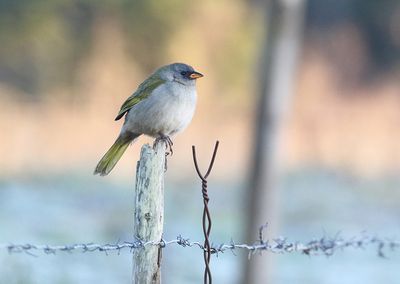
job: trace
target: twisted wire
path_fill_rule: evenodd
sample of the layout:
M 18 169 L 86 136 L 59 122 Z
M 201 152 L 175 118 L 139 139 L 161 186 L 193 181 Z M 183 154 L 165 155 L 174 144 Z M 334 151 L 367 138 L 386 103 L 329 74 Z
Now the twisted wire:
M 203 211 L 202 222 L 203 233 L 205 238 L 203 248 L 204 248 L 203 253 L 204 261 L 205 265 L 204 278 L 204 284 L 212 284 L 212 276 L 210 266 L 211 255 L 213 252 L 210 243 L 209 239 L 212 225 L 212 221 L 211 216 L 208 205 L 209 200 L 207 185 L 207 179 L 213 167 L 215 159 L 219 144 L 219 141 L 216 141 L 214 148 L 213 154 L 208 168 L 205 175 L 202 175 L 198 165 L 196 153 L 195 146 L 192 146 L 193 159 L 196 171 L 202 183 L 202 194 L 204 207 Z

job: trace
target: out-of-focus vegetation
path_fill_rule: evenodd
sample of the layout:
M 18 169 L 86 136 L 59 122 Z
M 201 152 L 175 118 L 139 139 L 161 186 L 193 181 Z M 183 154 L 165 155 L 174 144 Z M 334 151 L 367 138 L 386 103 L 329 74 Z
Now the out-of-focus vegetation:
M 116 134 L 118 125 L 112 120 L 124 100 L 149 73 L 159 66 L 178 61 L 189 63 L 206 75 L 207 79 L 199 82 L 200 93 L 199 112 L 193 123 L 202 121 L 204 126 L 228 119 L 243 120 L 253 101 L 242 94 L 252 95 L 254 84 L 252 80 L 259 37 L 261 15 L 241 1 L 204 1 L 198 2 L 172 1 L 10 1 L 2 2 L 0 36 L 2 44 L 0 48 L 0 93 L 1 97 L 0 126 L 8 135 L 1 141 L 0 154 L 13 157 L 3 159 L 0 163 L 4 168 L 2 175 L 12 172 L 29 172 L 33 169 L 61 169 L 71 162 L 76 167 L 89 167 L 105 149 Z M 9 120 L 14 116 L 23 112 L 25 119 L 19 120 L 18 127 L 13 127 Z M 225 131 L 231 131 L 234 124 L 226 123 Z M 64 147 L 65 139 L 70 139 L 68 147 Z M 38 161 L 43 162 L 40 167 L 34 166 Z
M 42 95 L 51 88 L 63 86 L 69 88 L 76 83 L 80 63 L 93 49 L 97 42 L 94 34 L 102 22 L 115 22 L 123 37 L 125 44 L 124 48 L 129 55 L 128 59 L 133 62 L 145 75 L 165 63 L 170 49 L 185 53 L 186 44 L 176 39 L 176 34 L 183 30 L 189 30 L 195 26 L 208 27 L 209 18 L 192 16 L 200 13 L 204 10 L 217 12 L 227 2 L 236 9 L 239 1 L 221 1 L 212 8 L 212 1 L 193 2 L 176 0 L 172 1 L 141 0 L 131 1 L 118 0 L 88 1 L 84 0 L 68 1 L 59 0 L 55 1 L 42 0 L 36 1 L 23 0 L 19 1 L 3 0 L 0 4 L 0 42 L 0 82 L 10 84 L 20 90 L 26 95 Z M 218 60 L 217 68 L 223 73 L 215 73 L 225 83 L 224 79 L 229 74 L 231 85 L 245 75 L 241 70 L 248 70 L 244 66 L 249 60 L 249 51 L 248 44 L 255 22 L 248 19 L 246 10 L 242 10 L 243 15 L 229 15 L 237 18 L 241 25 L 225 27 L 225 42 L 230 45 L 228 53 L 221 53 L 224 48 L 214 51 L 214 57 L 207 60 Z M 224 16 L 214 30 L 222 29 L 222 25 L 231 23 L 224 23 Z M 194 34 L 193 40 L 205 41 Z M 245 4 L 240 4 L 241 8 L 245 9 Z M 214 31 L 209 30 L 211 38 Z M 227 61 L 225 56 L 230 56 Z
M 191 138 L 201 143 L 204 130 L 216 138 L 238 142 L 227 145 L 227 154 L 233 150 L 236 154 L 232 169 L 223 168 L 224 173 L 247 167 L 247 146 L 251 137 L 255 98 L 254 93 L 260 76 L 256 74 L 263 32 L 262 5 L 249 1 L 158 1 L 154 0 L 120 1 L 59 0 L 17 1 L 1 0 L 0 5 L 0 127 L 5 135 L 0 144 L 2 175 L 24 172 L 40 168 L 89 167 L 113 140 L 118 126 L 111 120 L 123 101 L 154 68 L 172 61 L 182 61 L 192 64 L 207 76 L 199 82 L 199 108 L 188 134 L 179 139 Z M 294 107 L 287 124 L 287 149 L 283 158 L 289 164 L 314 163 L 361 168 L 367 166 L 384 171 L 398 164 L 399 148 L 393 143 L 396 124 L 400 117 L 396 112 L 400 49 L 400 5 L 398 1 L 351 0 L 325 1 L 312 1 L 308 3 L 304 46 L 298 74 L 298 89 L 294 101 Z M 79 137 L 70 143 L 68 148 L 62 147 L 66 137 Z M 379 133 L 380 141 L 368 139 L 372 132 Z M 361 137 L 363 143 L 355 148 L 353 141 Z M 24 113 L 24 120 L 12 118 L 19 113 Z M 358 121 L 355 127 L 343 121 Z M 18 127 L 13 127 L 11 121 L 18 121 Z
M 364 83 L 377 78 L 380 79 L 385 75 L 395 70 L 399 70 L 400 56 L 400 2 L 395 0 L 384 0 L 380 1 L 368 0 L 328 0 L 322 1 L 314 0 L 310 0 L 308 5 L 307 24 L 309 37 L 322 45 L 324 51 L 324 55 L 331 59 L 330 62 L 336 66 L 338 70 L 342 71 L 343 78 L 358 80 L 362 79 Z M 357 65 L 362 65 L 362 68 L 354 74 L 355 69 L 347 66 L 357 60 L 363 62 L 356 62 Z M 352 42 L 346 44 L 346 36 Z
M 9 1 L 5 0 L 0 2 L 0 39 L 2 43 L 0 47 L 0 78 L 1 82 L 12 85 L 30 95 L 35 94 L 42 94 L 47 89 L 61 84 L 68 85 L 73 81 L 73 71 L 77 66 L 78 62 L 87 54 L 89 48 L 91 32 L 91 26 L 94 20 L 94 11 L 90 5 L 75 1 Z
M 140 147 L 147 139 L 142 138 L 128 150 L 112 174 L 103 180 L 92 176 L 93 167 L 115 139 L 121 123 L 112 121 L 121 104 L 155 67 L 175 61 L 190 63 L 205 75 L 198 83 L 199 100 L 196 114 L 190 127 L 174 139 L 174 156 L 170 159 L 166 183 L 166 239 L 173 238 L 179 233 L 198 241 L 202 236 L 200 225 L 201 197 L 191 160 L 190 145 L 195 144 L 199 149 L 199 161 L 207 161 L 214 141 L 219 138 L 221 143 L 210 183 L 210 207 L 213 213 L 213 237 L 216 241 L 243 240 L 243 201 L 249 196 L 243 185 L 248 168 L 256 99 L 255 90 L 263 76 L 256 74 L 265 22 L 262 18 L 264 10 L 261 0 L 205 0 L 199 1 L 165 0 L 0 0 L 0 209 L 0 242 L 70 243 L 75 242 L 110 242 L 130 237 L 131 195 L 134 169 Z M 353 234 L 368 228 L 385 236 L 398 235 L 396 224 L 400 160 L 400 87 L 399 83 L 400 45 L 400 2 L 396 0 L 309 0 L 295 95 L 284 128 L 282 164 L 285 176 L 279 206 L 282 216 L 282 234 L 297 241 L 320 236 L 323 227 L 334 235 L 339 229 Z M 86 257 L 62 255 L 33 258 L 5 254 L 0 257 L 0 283 L 104 283 L 129 282 L 130 255 L 108 257 L 98 254 Z M 293 283 L 300 280 L 304 283 L 377 283 L 386 275 L 387 283 L 399 276 L 393 264 L 364 254 L 360 256 L 348 255 L 328 259 L 296 257 L 280 258 L 274 283 Z M 164 267 L 167 283 L 196 283 L 201 281 L 203 265 L 201 255 L 191 256 L 186 248 L 166 252 Z M 239 257 L 223 255 L 212 260 L 216 283 L 232 283 L 238 280 L 243 266 Z
M 61 85 L 69 86 L 76 81 L 76 70 L 79 66 L 79 62 L 90 52 L 93 44 L 93 31 L 100 20 L 112 18 L 119 21 L 126 41 L 128 53 L 143 72 L 149 73 L 168 57 L 168 49 L 171 44 L 178 50 L 186 46 L 181 42 L 170 43 L 178 31 L 193 25 L 193 20 L 200 21 L 192 16 L 211 2 L 204 3 L 176 0 L 172 1 L 140 0 L 132 1 L 116 0 L 89 1 L 85 0 L 66 1 L 60 0 L 53 1 L 43 0 L 34 1 L 22 0 L 17 1 L 1 0 L 0 6 L 0 81 L 15 86 L 27 95 L 41 95 L 49 88 Z M 369 0 L 331 0 L 323 1 L 311 0 L 308 5 L 307 24 L 309 35 L 323 45 L 326 56 L 331 57 L 337 55 L 335 59 L 342 58 L 345 52 L 352 51 L 343 46 L 344 50 L 339 50 L 335 38 L 338 33 L 347 31 L 355 36 L 360 42 L 365 61 L 361 76 L 369 79 L 373 76 L 398 68 L 400 57 L 400 5 L 398 1 L 388 0 L 379 1 Z M 222 70 L 231 75 L 237 74 L 236 79 L 244 76 L 237 64 L 249 58 L 240 51 L 244 51 L 241 45 L 246 45 L 246 41 L 255 41 L 243 34 L 237 38 L 230 38 L 237 43 L 229 49 L 229 60 L 216 58 Z M 242 25 L 236 27 L 246 34 L 254 23 L 249 18 L 249 12 L 256 7 L 247 6 L 248 11 L 241 17 Z M 333 59 L 332 64 L 341 64 L 340 68 L 347 63 Z M 236 5 L 238 1 L 233 1 L 231 5 Z M 242 3 L 242 8 L 247 7 Z

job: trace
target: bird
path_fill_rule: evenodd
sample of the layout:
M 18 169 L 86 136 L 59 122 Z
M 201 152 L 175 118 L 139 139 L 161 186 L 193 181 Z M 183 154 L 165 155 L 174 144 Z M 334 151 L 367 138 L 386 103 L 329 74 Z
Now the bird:
M 195 111 L 197 99 L 196 81 L 204 75 L 196 71 L 189 65 L 182 63 L 173 63 L 159 68 L 140 84 L 135 92 L 123 103 L 115 120 L 119 120 L 125 116 L 124 122 L 119 135 L 114 143 L 98 163 L 93 173 L 102 176 L 108 175 L 120 159 L 130 144 L 134 142 L 140 135 L 145 135 L 156 138 L 155 143 L 163 139 L 169 147 L 172 155 L 172 142 L 171 137 L 185 129 L 190 123 L 193 117 Z

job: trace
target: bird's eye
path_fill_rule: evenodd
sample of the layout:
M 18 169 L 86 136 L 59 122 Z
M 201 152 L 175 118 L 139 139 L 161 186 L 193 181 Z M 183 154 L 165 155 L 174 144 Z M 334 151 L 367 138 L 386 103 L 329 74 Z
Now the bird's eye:
M 182 76 L 186 76 L 188 73 L 189 72 L 183 71 L 181 73 Z

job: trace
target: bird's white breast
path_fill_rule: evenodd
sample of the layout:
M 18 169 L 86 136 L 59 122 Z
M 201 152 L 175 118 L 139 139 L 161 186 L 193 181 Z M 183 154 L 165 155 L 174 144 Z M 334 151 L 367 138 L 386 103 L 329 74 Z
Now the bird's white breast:
M 197 97 L 195 85 L 189 86 L 184 85 L 174 82 L 167 82 L 154 90 L 150 96 L 133 107 L 128 114 L 122 131 L 129 131 L 134 133 L 150 135 L 156 137 L 161 134 L 170 136 L 185 129 L 191 121 L 194 114 Z

